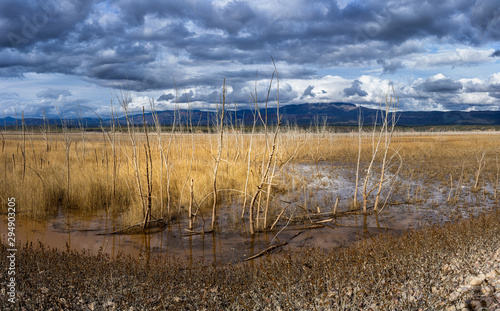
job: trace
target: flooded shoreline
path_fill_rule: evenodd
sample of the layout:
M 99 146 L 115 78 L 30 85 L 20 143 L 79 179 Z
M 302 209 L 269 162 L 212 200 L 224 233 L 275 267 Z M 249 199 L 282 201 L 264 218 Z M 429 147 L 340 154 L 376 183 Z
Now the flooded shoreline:
M 326 215 L 309 214 L 311 218 L 295 224 L 283 224 L 271 231 L 258 233 L 253 236 L 249 234 L 246 228 L 247 224 L 243 222 L 235 225 L 235 230 L 228 232 L 224 231 L 201 234 L 201 229 L 196 235 L 186 230 L 185 220 L 167 225 L 163 231 L 147 234 L 143 233 L 129 234 L 106 234 L 121 228 L 119 218 L 107 215 L 84 217 L 76 215 L 62 214 L 52 219 L 41 221 L 24 218 L 18 219 L 16 231 L 17 242 L 22 244 L 31 243 L 36 244 L 40 243 L 59 250 L 75 250 L 92 254 L 103 253 L 112 257 L 127 255 L 137 258 L 157 255 L 176 258 L 182 261 L 194 261 L 203 263 L 232 262 L 240 262 L 272 245 L 287 242 L 283 249 L 289 251 L 302 251 L 313 248 L 328 250 L 352 244 L 362 240 L 369 239 L 383 232 L 400 233 L 408 229 L 417 228 L 436 222 L 446 222 L 451 221 L 447 215 L 432 209 L 413 206 L 391 206 L 379 214 L 364 215 L 354 212 L 336 218 Z M 478 209 L 463 210 L 463 217 L 467 217 L 467 213 L 478 212 Z M 2 242 L 6 242 L 6 236 L 2 233 Z M 457 216 L 456 211 L 449 214 Z
M 474 218 L 465 218 L 456 222 L 426 228 L 397 236 L 384 234 L 352 247 L 343 247 L 325 252 L 317 249 L 303 252 L 298 256 L 286 252 L 239 264 L 218 262 L 213 264 L 192 263 L 159 255 L 150 258 L 123 256 L 112 258 L 102 254 L 83 253 L 76 251 L 55 251 L 44 246 L 19 246 L 16 257 L 21 268 L 16 275 L 18 304 L 2 306 L 7 310 L 17 310 L 21 307 L 29 310 L 68 309 L 173 310 L 193 309 L 222 310 L 241 310 L 249 307 L 264 310 L 303 310 L 308 309 L 343 310 L 349 309 L 396 310 L 410 309 L 445 310 L 450 306 L 468 306 L 479 294 L 475 291 L 460 291 L 472 278 L 492 270 L 499 262 L 499 214 L 497 209 Z M 7 247 L 2 243 L 0 247 L 0 265 L 7 262 Z M 0 291 L 0 299 L 6 298 L 6 291 Z M 7 272 L 3 270 L 0 274 L 4 278 Z M 305 231 L 300 236 L 308 237 Z
M 250 235 L 248 216 L 241 220 L 241 199 L 227 201 L 219 206 L 218 224 L 220 229 L 210 233 L 208 215 L 199 214 L 193 231 L 189 232 L 185 206 L 181 206 L 176 217 L 168 223 L 164 230 L 155 233 L 119 234 L 108 234 L 126 227 L 121 215 L 101 211 L 89 216 L 79 212 L 59 209 L 57 215 L 41 221 L 28 217 L 18 217 L 16 225 L 17 242 L 22 244 L 39 242 L 59 250 L 75 250 L 94 254 L 103 253 L 113 257 L 126 254 L 136 258 L 153 255 L 177 258 L 183 261 L 218 262 L 240 262 L 275 244 L 286 242 L 283 250 L 300 252 L 312 248 L 328 250 L 372 238 L 382 232 L 399 232 L 436 223 L 444 223 L 474 216 L 496 205 L 496 191 L 493 183 L 483 182 L 480 190 L 474 191 L 472 187 L 473 181 L 464 179 L 460 184 L 456 182 L 448 187 L 445 182 L 419 176 L 392 175 L 393 184 L 384 185 L 382 196 L 386 200 L 381 212 L 364 215 L 360 209 L 352 205 L 355 176 L 352 166 L 330 162 L 321 162 L 313 164 L 303 163 L 290 164 L 282 176 L 277 179 L 273 189 L 276 193 L 270 197 L 270 219 L 279 219 L 274 229 Z M 7 231 L 2 230 L 1 240 L 5 243 Z M 368 181 L 369 188 L 376 184 L 377 180 Z M 286 183 L 284 190 L 280 191 L 280 183 Z M 262 219 L 263 208 L 261 208 L 258 219 Z M 269 221 L 265 227 L 271 228 Z

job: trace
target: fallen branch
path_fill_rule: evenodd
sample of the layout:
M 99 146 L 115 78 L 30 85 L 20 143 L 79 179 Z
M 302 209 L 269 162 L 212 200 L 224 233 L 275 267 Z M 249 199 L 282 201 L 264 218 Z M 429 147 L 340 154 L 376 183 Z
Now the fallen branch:
M 381 227 L 367 226 L 361 226 L 351 225 L 347 225 L 336 223 L 333 225 L 342 227 L 357 228 L 375 229 L 393 230 L 397 230 L 397 229 L 385 227 Z
M 163 218 L 159 218 L 161 219 L 146 222 L 146 227 L 142 230 L 144 232 L 148 232 L 149 230 L 147 229 L 164 229 L 166 225 L 163 221 Z M 131 229 L 135 227 L 143 227 L 145 224 L 144 222 L 141 222 L 122 229 L 107 233 L 98 233 L 95 235 L 110 235 L 119 234 Z M 153 223 L 159 223 L 163 225 L 160 227 L 149 227 L 150 223 L 151 225 Z
M 289 243 L 285 242 L 283 242 L 283 243 L 271 246 L 255 255 L 252 256 L 244 260 L 244 262 L 251 260 L 252 260 L 261 256 L 265 254 L 270 251 L 283 246 Z
M 295 234 L 295 235 L 290 238 L 290 240 L 292 240 L 304 232 L 305 231 L 299 231 L 299 232 Z
M 313 225 L 303 227 L 295 228 L 289 228 L 283 230 L 285 231 L 289 231 L 304 230 L 315 229 L 319 229 L 324 227 L 324 224 L 311 224 Z
M 293 228 L 283 228 L 279 230 L 276 229 L 264 231 L 267 232 L 286 231 L 297 231 L 304 230 L 319 229 L 325 227 L 325 225 L 323 224 L 315 224 L 313 223 L 312 225 L 300 227 Z
M 326 219 L 319 221 L 317 221 L 316 224 L 321 224 L 326 222 L 330 222 L 336 219 L 334 218 L 328 218 L 330 219 Z
M 183 235 L 184 237 L 189 236 L 202 235 L 212 233 L 215 231 L 213 230 L 203 231 L 199 232 L 190 230 L 188 229 L 184 229 L 189 233 L 187 233 Z

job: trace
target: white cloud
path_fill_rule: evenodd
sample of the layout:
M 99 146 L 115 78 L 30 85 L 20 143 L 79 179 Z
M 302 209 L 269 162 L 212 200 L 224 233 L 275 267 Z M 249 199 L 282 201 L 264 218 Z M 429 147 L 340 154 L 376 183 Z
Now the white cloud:
M 445 66 L 473 66 L 496 61 L 489 56 L 496 50 L 492 49 L 486 49 L 480 50 L 468 48 L 469 49 L 460 49 L 455 49 L 441 50 L 435 53 L 423 54 L 419 54 L 412 57 L 407 61 L 405 62 L 408 67 L 420 69 L 421 68 L 433 68 Z

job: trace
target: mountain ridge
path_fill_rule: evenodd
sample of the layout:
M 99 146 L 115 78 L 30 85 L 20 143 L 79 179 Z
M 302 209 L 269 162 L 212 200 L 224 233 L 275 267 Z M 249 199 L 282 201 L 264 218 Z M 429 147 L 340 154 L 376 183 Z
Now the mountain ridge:
M 345 125 L 352 126 L 358 124 L 358 116 L 361 112 L 364 124 L 372 124 L 380 110 L 357 106 L 351 103 L 335 102 L 325 103 L 293 104 L 280 107 L 280 114 L 283 122 L 300 126 L 317 125 L 341 126 Z M 500 111 L 397 111 L 398 126 L 425 126 L 448 125 L 500 125 Z M 178 123 L 187 124 L 191 121 L 193 125 L 204 125 L 216 123 L 216 112 L 196 109 L 180 109 L 178 110 L 166 110 L 157 112 L 159 122 L 163 125 L 171 125 L 174 120 Z M 236 118 L 240 125 L 242 119 L 247 126 L 253 124 L 254 118 L 254 110 L 248 109 L 227 110 L 226 121 L 233 123 Z M 80 119 L 68 119 L 64 120 L 69 127 L 76 127 L 82 122 L 87 127 L 93 127 L 100 126 L 102 121 L 104 126 L 110 125 L 111 118 L 84 118 Z M 276 123 L 276 107 L 266 109 L 261 107 L 259 111 L 263 119 L 267 116 L 268 123 Z M 0 118 L 0 125 L 10 126 L 21 125 L 23 120 L 10 117 Z M 25 124 L 29 126 L 41 126 L 45 123 L 43 118 L 25 118 Z M 142 124 L 143 117 L 142 113 L 133 115 L 130 119 L 136 124 Z M 61 125 L 61 121 L 58 117 L 44 120 L 51 125 Z M 150 112 L 145 114 L 147 124 L 153 124 L 153 118 Z M 125 125 L 126 121 L 125 117 L 118 118 L 120 124 Z M 257 120 L 259 125 L 258 115 Z

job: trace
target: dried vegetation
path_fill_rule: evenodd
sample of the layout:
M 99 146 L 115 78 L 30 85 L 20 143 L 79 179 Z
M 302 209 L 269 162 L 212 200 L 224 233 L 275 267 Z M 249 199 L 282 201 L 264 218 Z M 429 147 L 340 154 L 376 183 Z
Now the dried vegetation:
M 208 219 L 213 206 L 214 159 L 218 156 L 218 134 L 162 134 L 163 145 L 154 142 L 155 132 L 149 132 L 149 147 L 145 150 L 146 138 L 144 134 L 135 133 L 137 148 L 137 176 L 132 145 L 128 134 L 114 133 L 111 141 L 101 134 L 87 132 L 84 147 L 79 133 L 53 134 L 47 135 L 31 132 L 24 134 L 5 132 L 0 160 L 4 169 L 0 181 L 0 197 L 15 196 L 20 203 L 20 216 L 44 217 L 56 214 L 58 210 L 79 211 L 87 213 L 109 211 L 124 214 L 126 224 L 144 219 L 142 197 L 148 197 L 155 218 L 186 215 L 191 200 L 190 181 L 193 180 L 193 210 Z M 283 130 L 276 138 L 276 150 L 272 149 L 272 136 L 261 133 L 230 132 L 225 135 L 221 147 L 217 177 L 218 207 L 240 214 L 248 209 L 256 190 L 261 189 L 256 199 L 263 217 L 264 211 L 271 206 L 267 223 L 275 221 L 273 215 L 278 215 L 286 205 L 276 198 L 285 192 L 300 198 L 299 192 L 306 193 L 311 182 L 311 174 L 292 168 L 298 164 L 311 165 L 325 175 L 324 164 L 331 166 L 325 171 L 332 176 L 342 173 L 354 183 L 358 153 L 358 134 L 315 133 Z M 402 167 L 394 166 L 385 168 L 386 175 L 399 169 L 399 181 L 393 188 L 393 201 L 417 202 L 429 197 L 437 187 L 445 192 L 449 203 L 455 203 L 465 196 L 474 196 L 498 200 L 498 183 L 500 134 L 461 133 L 403 134 L 395 133 L 390 144 L 396 148 L 403 162 Z M 363 148 L 360 153 L 360 177 L 361 182 L 372 157 L 371 148 L 372 138 L 370 133 L 363 133 L 362 140 Z M 334 207 L 335 193 L 320 208 Z M 375 158 L 374 170 L 378 170 L 383 160 L 383 154 Z M 144 192 L 140 197 L 137 193 L 138 175 Z M 357 200 L 362 201 L 361 184 Z M 349 202 L 341 202 L 347 209 Z M 382 191 L 382 204 L 386 192 Z M 381 176 L 373 173 L 375 179 Z M 354 195 L 355 188 L 349 190 Z

